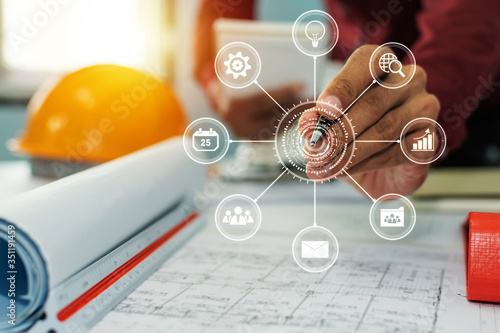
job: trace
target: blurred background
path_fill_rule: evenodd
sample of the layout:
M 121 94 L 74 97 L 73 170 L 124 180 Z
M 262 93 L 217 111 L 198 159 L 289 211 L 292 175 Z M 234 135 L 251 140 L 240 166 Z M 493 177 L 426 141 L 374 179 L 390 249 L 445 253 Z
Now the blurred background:
M 200 0 L 183 1 L 179 0 L 37 0 L 1 0 L 0 7 L 2 27 L 0 57 L 0 161 L 25 158 L 12 155 L 6 148 L 6 141 L 19 135 L 25 126 L 27 102 L 42 83 L 51 77 L 74 71 L 80 68 L 97 64 L 110 63 L 140 69 L 161 78 L 172 85 L 181 103 L 191 119 L 210 114 L 210 109 L 205 97 L 193 78 L 193 37 Z M 322 9 L 322 1 L 278 0 L 259 0 L 256 14 L 260 20 L 293 21 L 303 12 L 310 9 Z

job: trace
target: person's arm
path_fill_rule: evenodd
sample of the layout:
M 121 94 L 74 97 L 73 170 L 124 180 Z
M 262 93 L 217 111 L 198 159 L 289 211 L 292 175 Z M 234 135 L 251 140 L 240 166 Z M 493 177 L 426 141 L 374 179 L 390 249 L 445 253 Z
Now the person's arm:
M 195 33 L 194 44 L 195 76 L 197 80 L 202 86 L 206 90 L 211 79 L 215 77 L 214 63 L 215 53 L 215 42 L 212 27 L 215 20 L 221 17 L 239 19 L 254 19 L 254 0 L 202 0 Z
M 234 98 L 228 95 L 215 74 L 214 63 L 216 52 L 212 25 L 218 17 L 241 19 L 252 19 L 254 11 L 254 0 L 203 0 L 196 30 L 195 43 L 195 75 L 215 111 L 228 123 L 236 136 L 251 139 L 269 139 L 275 125 L 276 116 L 272 109 L 277 107 L 272 100 L 262 92 L 249 96 Z M 285 108 L 298 100 L 303 87 L 291 84 L 268 91 L 278 103 Z
M 437 96 L 441 105 L 441 111 L 438 120 L 445 130 L 448 140 L 447 149 L 453 150 L 459 147 L 466 137 L 466 121 L 479 103 L 490 95 L 491 81 L 497 73 L 500 60 L 500 0 L 448 0 L 444 1 L 428 0 L 422 0 L 422 10 L 416 18 L 420 36 L 411 48 L 419 65 L 425 69 L 428 77 L 427 90 Z
M 466 135 L 466 120 L 474 110 L 479 102 L 491 93 L 492 78 L 497 74 L 500 56 L 500 3 L 496 0 L 442 0 L 422 0 L 422 9 L 416 18 L 420 36 L 411 48 L 418 64 L 416 76 L 407 85 L 388 94 L 386 90 L 375 87 L 364 95 L 349 111 L 349 115 L 359 134 L 357 140 L 388 140 L 399 137 L 402 129 L 410 120 L 421 117 L 437 119 L 445 130 L 448 139 L 447 148 L 453 150 L 460 146 Z M 390 192 L 406 195 L 417 190 L 427 176 L 429 165 L 415 164 L 404 156 L 398 144 L 377 143 L 358 144 L 356 153 L 348 169 L 349 174 L 369 193 L 375 197 Z M 336 99 L 339 106 L 348 106 L 372 79 L 365 71 L 357 72 L 357 68 L 365 66 L 375 46 L 364 46 L 354 52 L 339 75 L 323 91 L 320 98 Z M 308 164 L 308 173 L 314 178 L 314 171 L 326 169 L 331 161 L 326 160 Z M 404 144 L 411 148 L 412 139 L 421 135 L 426 128 L 420 128 L 417 132 L 405 137 Z M 304 127 L 308 120 L 304 116 L 300 124 Z M 311 122 L 319 115 L 313 113 Z M 403 66 L 404 73 L 408 66 Z
M 434 120 L 438 117 L 440 106 L 437 97 L 426 90 L 427 75 L 424 69 L 417 65 L 404 65 L 400 70 L 406 77 L 416 70 L 413 78 L 405 85 L 397 89 L 389 89 L 375 84 L 356 101 L 357 97 L 373 82 L 373 78 L 367 68 L 373 53 L 377 49 L 377 45 L 365 45 L 358 48 L 350 57 L 340 72 L 327 86 L 317 98 L 343 109 L 352 105 L 346 114 L 356 131 L 356 140 L 365 142 L 354 145 L 351 137 L 346 146 L 346 155 L 353 154 L 349 164 L 345 166 L 348 173 L 362 188 L 375 198 L 388 193 L 410 194 L 420 187 L 428 175 L 429 164 L 417 164 L 409 160 L 403 153 L 399 142 L 392 141 L 400 137 L 405 125 L 416 118 L 425 117 Z M 314 127 L 310 124 L 316 124 L 320 115 L 335 120 L 335 114 L 329 110 L 321 107 L 304 113 L 301 118 L 299 128 L 301 135 L 306 139 L 305 150 L 310 152 L 304 156 L 308 160 L 307 173 L 310 179 L 321 180 L 337 174 L 344 165 L 337 164 L 337 155 L 333 156 L 323 151 L 337 142 L 320 141 L 331 137 L 336 138 L 335 128 L 329 127 L 329 135 L 323 135 L 314 147 L 309 144 Z M 415 125 L 412 132 L 404 136 L 402 143 L 409 151 L 415 139 L 424 135 L 429 125 L 424 123 Z M 399 74 L 390 73 L 383 81 L 395 85 L 401 82 Z M 435 152 L 420 152 L 419 156 L 424 159 L 430 159 Z M 375 66 L 375 75 L 380 76 L 384 74 L 379 66 Z M 390 48 L 383 48 L 378 54 L 383 54 L 393 52 Z

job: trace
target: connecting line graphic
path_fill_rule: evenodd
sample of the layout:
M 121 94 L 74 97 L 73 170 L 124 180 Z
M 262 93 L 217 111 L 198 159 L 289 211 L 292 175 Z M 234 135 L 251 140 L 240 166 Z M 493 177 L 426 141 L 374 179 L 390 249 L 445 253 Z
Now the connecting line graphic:
M 268 187 L 256 198 L 255 197 L 254 201 L 256 204 L 260 198 L 278 181 L 287 171 L 287 169 L 285 169 Z
M 342 111 L 342 115 L 344 115 L 356 102 L 360 97 L 374 85 L 377 81 L 374 79 L 368 87 L 352 102 L 347 108 Z
M 270 94 L 255 80 L 253 83 L 257 85 L 271 100 L 273 100 L 276 105 L 286 114 L 287 112 Z
M 234 140 L 230 139 L 229 142 L 230 143 L 248 143 L 246 142 L 253 143 L 274 143 L 274 140 Z
M 316 201 L 317 203 L 316 196 L 316 183 L 317 185 L 316 181 L 313 181 L 314 187 L 314 211 L 313 226 L 317 226 L 316 211 L 317 211 L 316 206 L 317 208 Z
M 276 99 L 270 94 L 279 95 L 271 90 L 271 94 L 258 83 L 261 66 L 260 56 L 252 46 L 242 42 L 232 42 L 220 49 L 215 59 L 215 68 L 218 79 L 226 86 L 235 89 L 248 87 L 254 84 L 278 107 L 272 107 L 273 114 L 280 118 L 272 137 L 265 137 L 269 140 L 232 140 L 224 124 L 215 119 L 207 117 L 201 118 L 202 126 L 194 122 L 186 130 L 184 137 L 184 149 L 191 159 L 202 164 L 215 163 L 223 157 L 232 143 L 274 143 L 277 157 L 283 168 L 282 172 L 256 197 L 240 194 L 230 195 L 220 202 L 215 212 L 215 223 L 220 233 L 230 240 L 241 241 L 251 237 L 259 230 L 262 220 L 262 213 L 257 201 L 286 173 L 305 181 L 313 181 L 313 223 L 299 232 L 293 241 L 292 252 L 295 262 L 307 272 L 322 272 L 328 270 L 337 260 L 339 248 L 337 239 L 330 230 L 317 224 L 317 184 L 343 173 L 372 201 L 369 217 L 370 225 L 374 232 L 382 238 L 389 240 L 398 240 L 409 234 L 415 225 L 416 215 L 415 209 L 409 200 L 400 194 L 392 193 L 385 194 L 375 199 L 346 171 L 355 151 L 348 157 L 335 155 L 329 151 L 330 144 L 343 137 L 352 137 L 352 143 L 389 143 L 392 148 L 400 148 L 406 157 L 416 163 L 426 164 L 425 160 L 415 161 L 402 144 L 408 126 L 415 122 L 429 121 L 445 135 L 440 125 L 432 119 L 421 117 L 408 123 L 399 137 L 391 136 L 395 140 L 377 140 L 361 135 L 358 141 L 355 126 L 346 114 L 375 84 L 390 89 L 403 87 L 415 75 L 415 67 L 407 78 L 399 83 L 386 84 L 373 74 L 374 65 L 378 65 L 386 73 L 398 73 L 405 79 L 400 61 L 392 54 L 384 54 L 379 58 L 378 51 L 384 46 L 394 47 L 400 49 L 410 56 L 413 68 L 415 65 L 415 59 L 409 48 L 399 43 L 386 43 L 376 48 L 372 55 L 369 66 L 372 80 L 366 79 L 367 86 L 352 100 L 334 105 L 333 101 L 322 101 L 321 84 L 318 88 L 318 57 L 326 55 L 334 48 L 338 39 L 338 25 L 328 13 L 318 10 L 311 10 L 300 15 L 294 23 L 292 37 L 295 46 L 304 54 L 313 58 L 313 97 L 292 106 L 280 104 L 281 98 Z M 322 136 L 326 143 L 320 152 L 314 150 L 314 154 L 322 153 L 330 155 L 338 163 L 343 163 L 343 168 L 338 172 L 323 180 L 315 180 L 308 176 L 305 169 L 311 152 L 304 149 L 315 145 Z M 307 124 L 312 131 L 310 142 L 303 142 L 302 133 L 295 130 L 304 112 L 311 109 L 310 104 L 318 106 L 329 105 L 335 109 L 337 116 L 323 123 L 319 120 Z M 335 39 L 327 45 L 318 45 L 319 34 L 309 34 L 307 28 L 312 23 L 319 25 L 326 31 L 322 22 L 329 22 L 335 34 Z M 379 203 L 391 199 L 401 200 L 401 206 L 397 210 L 398 215 L 378 216 Z M 222 134 L 225 140 L 223 153 L 208 157 L 195 155 L 197 151 L 203 151 L 205 146 L 212 148 L 215 142 L 218 150 L 219 138 Z M 436 133 L 428 131 L 419 140 L 419 147 L 436 138 Z M 302 24 L 306 22 L 305 33 L 312 42 L 313 49 L 309 48 L 310 43 L 303 43 L 295 38 L 302 36 Z M 322 234 L 324 242 L 307 243 L 306 235 L 315 236 Z M 258 222 L 246 229 L 237 232 L 231 225 L 245 225 L 253 222 Z M 386 232 L 383 227 L 405 227 L 404 232 Z M 242 204 L 234 207 L 224 206 L 233 200 L 240 200 Z M 410 224 L 406 224 L 403 205 L 410 210 L 411 216 L 406 218 Z M 243 208 L 249 205 L 253 208 L 255 215 L 249 209 L 242 214 Z M 186 133 L 199 140 L 206 140 L 199 142 L 186 137 Z M 396 61 L 397 72 L 389 67 Z M 247 62 L 252 55 L 254 63 L 250 66 Z M 221 133 L 213 133 L 212 128 L 219 128 Z M 446 140 L 445 136 L 442 140 L 442 154 Z M 342 122 L 334 124 L 344 118 L 348 126 Z M 247 69 L 251 69 L 251 75 L 247 77 Z M 372 59 L 380 60 L 371 64 Z M 237 80 L 241 75 L 245 80 Z M 435 161 L 440 155 L 427 163 Z M 377 89 L 370 93 L 377 93 Z M 211 139 L 216 136 L 217 141 Z M 289 164 L 284 163 L 287 158 Z
M 354 140 L 354 142 L 387 142 L 396 143 L 400 143 L 400 142 L 399 138 L 398 140 Z
M 348 173 L 344 170 L 344 172 L 359 188 L 373 201 L 371 202 L 376 202 L 376 201 L 362 186 Z
M 317 99 L 317 81 L 316 83 L 317 77 L 317 58 L 315 55 L 313 58 L 313 74 L 313 97 L 315 102 Z

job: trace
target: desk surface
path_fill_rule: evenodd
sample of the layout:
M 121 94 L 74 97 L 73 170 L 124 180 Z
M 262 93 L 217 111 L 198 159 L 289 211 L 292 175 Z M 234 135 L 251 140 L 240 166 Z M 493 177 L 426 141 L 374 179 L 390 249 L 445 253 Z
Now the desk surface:
M 465 282 L 464 261 L 460 226 L 465 217 L 464 211 L 440 212 L 417 206 L 417 224 L 411 234 L 402 240 L 395 242 L 382 240 L 373 233 L 367 220 L 371 202 L 342 182 L 318 185 L 318 224 L 331 230 L 339 240 L 340 252 L 338 261 L 329 271 L 317 274 L 303 272 L 293 261 L 290 249 L 293 238 L 298 231 L 313 223 L 312 184 L 293 182 L 277 182 L 259 201 L 263 216 L 262 226 L 258 233 L 248 241 L 234 243 L 220 236 L 213 222 L 213 214 L 217 203 L 227 195 L 237 193 L 257 196 L 267 187 L 268 182 L 220 184 L 218 193 L 207 206 L 205 215 L 208 222 L 204 230 L 185 246 L 97 325 L 91 332 L 159 332 L 185 330 L 196 332 L 297 332 L 307 330 L 317 332 L 349 332 L 357 330 L 375 332 L 401 331 L 410 332 L 500 332 L 500 306 L 469 302 L 465 298 Z M 0 165 L 0 199 L 42 184 L 48 180 L 29 178 L 29 170 L 25 164 L 13 163 Z

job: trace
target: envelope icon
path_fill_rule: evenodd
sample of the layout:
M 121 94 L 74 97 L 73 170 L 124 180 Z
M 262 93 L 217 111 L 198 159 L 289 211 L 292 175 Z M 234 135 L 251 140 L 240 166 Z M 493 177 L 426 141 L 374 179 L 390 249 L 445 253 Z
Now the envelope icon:
M 301 244 L 301 257 L 304 258 L 329 258 L 329 242 L 327 241 L 302 241 Z

